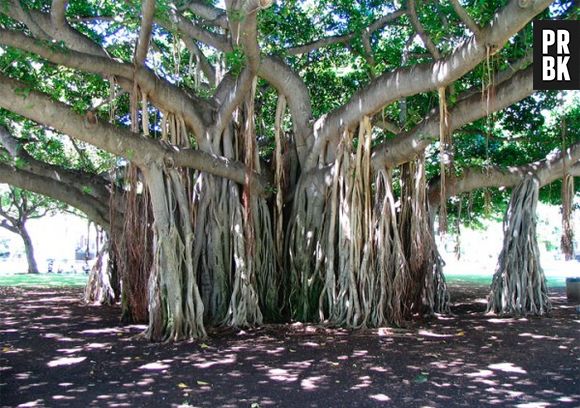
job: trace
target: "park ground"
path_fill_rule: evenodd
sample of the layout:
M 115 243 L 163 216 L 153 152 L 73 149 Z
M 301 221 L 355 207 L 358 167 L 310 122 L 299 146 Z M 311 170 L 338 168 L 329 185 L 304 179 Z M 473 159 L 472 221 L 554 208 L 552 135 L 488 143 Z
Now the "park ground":
M 205 341 L 174 344 L 151 344 L 138 337 L 144 326 L 120 324 L 118 308 L 84 305 L 79 301 L 82 287 L 0 287 L 0 406 L 147 407 L 181 406 L 218 407 L 336 407 L 367 406 L 444 407 L 455 406 L 580 407 L 580 319 L 576 305 L 567 303 L 563 286 L 550 290 L 554 308 L 549 318 L 502 318 L 484 315 L 486 284 L 454 280 L 451 285 L 453 315 L 412 324 L 408 327 L 351 331 L 296 324 L 269 326 L 247 331 L 224 330 L 212 333 Z

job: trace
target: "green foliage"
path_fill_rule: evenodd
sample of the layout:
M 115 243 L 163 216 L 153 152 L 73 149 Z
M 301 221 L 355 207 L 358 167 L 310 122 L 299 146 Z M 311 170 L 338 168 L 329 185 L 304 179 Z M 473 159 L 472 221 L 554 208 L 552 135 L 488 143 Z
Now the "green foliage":
M 15 187 L 9 187 L 0 194 L 0 211 L 12 219 L 16 220 L 23 225 L 27 220 L 41 218 L 47 215 L 53 215 L 58 212 L 66 210 L 67 206 L 49 198 Z
M 240 75 L 243 69 L 246 64 L 246 57 L 241 47 L 235 47 L 232 51 L 225 54 L 226 61 L 226 65 L 229 71 L 232 75 L 236 77 Z

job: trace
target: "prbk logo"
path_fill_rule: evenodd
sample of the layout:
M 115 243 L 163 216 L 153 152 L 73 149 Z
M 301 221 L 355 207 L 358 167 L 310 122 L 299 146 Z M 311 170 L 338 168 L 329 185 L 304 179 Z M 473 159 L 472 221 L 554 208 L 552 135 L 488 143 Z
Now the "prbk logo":
M 534 46 L 534 56 L 533 81 L 535 90 L 580 90 L 580 21 L 565 21 L 537 20 L 533 22 Z

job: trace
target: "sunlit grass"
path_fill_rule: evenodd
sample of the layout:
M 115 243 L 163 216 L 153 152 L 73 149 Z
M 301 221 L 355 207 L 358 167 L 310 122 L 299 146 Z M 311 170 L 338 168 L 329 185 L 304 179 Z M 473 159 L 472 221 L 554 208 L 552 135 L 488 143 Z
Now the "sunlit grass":
M 37 287 L 60 287 L 64 286 L 81 287 L 86 285 L 87 279 L 87 275 L 81 273 L 77 274 L 43 274 L 33 275 L 22 273 L 7 273 L 5 274 L 0 274 L 0 286 Z M 446 277 L 448 283 L 453 284 L 464 284 L 478 286 L 490 286 L 492 277 L 488 275 L 468 274 L 453 274 Z M 565 277 L 547 277 L 548 287 L 553 288 L 565 287 Z
M 33 287 L 82 287 L 86 285 L 88 276 L 82 273 L 76 274 L 36 274 L 14 273 L 4 273 L 0 275 L 0 286 Z
M 447 282 L 451 284 L 464 284 L 478 286 L 487 286 L 491 285 L 492 280 L 492 276 L 488 275 L 470 274 L 454 274 L 446 276 Z M 547 279 L 547 283 L 549 288 L 558 288 L 565 287 L 565 277 L 558 277 L 548 276 Z

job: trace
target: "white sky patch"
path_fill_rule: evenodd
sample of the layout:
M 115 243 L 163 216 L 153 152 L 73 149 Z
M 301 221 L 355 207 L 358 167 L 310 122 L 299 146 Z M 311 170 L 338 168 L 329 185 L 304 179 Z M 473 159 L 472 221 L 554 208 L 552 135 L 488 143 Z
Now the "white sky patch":
M 580 105 L 580 91 L 576 90 L 567 90 L 559 92 L 562 99 L 562 104 L 558 106 L 552 110 L 547 110 L 545 109 L 541 112 L 545 119 L 547 127 L 558 125 L 554 122 L 556 121 L 555 114 L 561 114 L 566 111 L 571 107 L 576 105 Z M 537 98 L 534 94 L 534 98 L 537 99 Z

